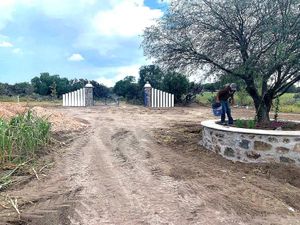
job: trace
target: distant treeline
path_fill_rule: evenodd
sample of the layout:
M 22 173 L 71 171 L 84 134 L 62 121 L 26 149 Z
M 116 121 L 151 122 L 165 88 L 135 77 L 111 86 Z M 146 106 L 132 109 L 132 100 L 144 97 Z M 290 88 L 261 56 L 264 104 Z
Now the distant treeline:
M 41 73 L 39 77 L 37 76 L 32 79 L 30 83 L 26 82 L 17 83 L 12 85 L 5 83 L 0 83 L 0 95 L 15 96 L 15 95 L 24 96 L 32 96 L 36 95 L 41 96 L 48 96 L 54 98 L 60 98 L 64 94 L 72 91 L 77 90 L 83 87 L 88 83 L 88 79 L 72 79 L 70 80 L 66 78 L 62 78 L 58 75 L 51 75 L 48 73 Z M 109 88 L 104 85 L 100 84 L 96 81 L 92 80 L 91 83 L 94 87 L 94 94 L 96 98 L 103 98 L 108 97 L 111 91 Z
M 143 103 L 143 88 L 147 80 L 154 88 L 175 94 L 175 102 L 180 102 L 183 98 L 199 93 L 200 84 L 196 84 L 193 82 L 189 82 L 188 78 L 183 74 L 169 71 L 163 72 L 157 65 L 147 65 L 140 68 L 138 81 L 134 76 L 127 76 L 123 79 L 117 82 L 113 88 L 109 88 L 93 80 L 89 82 L 94 86 L 94 94 L 95 98 L 105 98 L 116 95 L 132 103 Z M 49 73 L 45 72 L 33 78 L 30 83 L 26 82 L 17 83 L 12 85 L 5 83 L 0 83 L 0 95 L 13 96 L 20 95 L 18 96 L 44 97 L 48 97 L 53 99 L 57 98 L 61 98 L 63 94 L 82 88 L 88 83 L 88 79 L 71 79 L 63 78 L 58 75 L 50 75 Z
M 147 65 L 140 68 L 138 81 L 134 76 L 127 76 L 123 79 L 117 82 L 113 88 L 109 88 L 104 85 L 92 80 L 91 83 L 94 87 L 94 94 L 95 98 L 106 98 L 112 95 L 117 95 L 130 102 L 139 103 L 143 103 L 143 87 L 147 81 L 155 88 L 175 95 L 175 104 L 180 102 L 187 103 L 192 102 L 196 95 L 203 91 L 214 92 L 224 87 L 225 84 L 235 82 L 238 86 L 238 91 L 243 90 L 245 86 L 243 82 L 225 74 L 218 82 L 201 84 L 193 82 L 189 82 L 188 78 L 183 74 L 170 71 L 164 71 L 156 65 Z M 51 75 L 48 73 L 41 73 L 40 75 L 33 78 L 30 83 L 26 82 L 17 83 L 12 85 L 5 83 L 0 83 L 0 95 L 13 96 L 19 95 L 20 96 L 42 97 L 53 98 L 51 99 L 60 98 L 65 93 L 80 89 L 88 83 L 88 79 L 72 79 L 62 78 L 58 75 Z M 287 91 L 291 93 L 300 93 L 300 87 L 292 86 Z

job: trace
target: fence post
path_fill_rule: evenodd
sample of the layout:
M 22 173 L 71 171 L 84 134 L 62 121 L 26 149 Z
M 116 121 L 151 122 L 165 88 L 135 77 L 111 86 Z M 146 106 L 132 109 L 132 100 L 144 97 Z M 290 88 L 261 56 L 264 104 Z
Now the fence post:
M 169 97 L 168 99 L 169 93 L 166 93 L 166 107 L 169 107 Z
M 85 106 L 92 106 L 94 105 L 93 94 L 93 85 L 91 83 L 87 83 L 89 84 L 86 84 L 84 90 L 85 88 Z
M 83 87 L 82 91 L 83 95 L 83 106 L 86 106 L 85 95 L 85 89 Z
M 77 106 L 80 106 L 80 91 L 79 90 L 75 91 L 77 92 Z
M 65 95 L 66 106 L 69 106 L 69 94 L 67 92 Z
M 154 88 L 151 88 L 151 106 L 153 109 L 154 105 Z
M 78 106 L 82 106 L 82 92 L 80 88 L 78 91 L 78 96 L 79 102 Z
M 69 100 L 67 101 L 69 101 L 69 105 L 67 106 L 72 106 L 72 102 L 71 93 L 68 93 Z
M 144 86 L 144 105 L 147 107 L 151 107 L 152 103 L 151 101 L 152 99 L 151 93 L 153 92 L 151 90 L 152 88 L 149 82 L 147 80 L 147 82 Z
M 74 97 L 75 95 L 74 100 L 74 106 L 77 107 L 78 105 L 78 95 L 77 91 L 74 91 Z

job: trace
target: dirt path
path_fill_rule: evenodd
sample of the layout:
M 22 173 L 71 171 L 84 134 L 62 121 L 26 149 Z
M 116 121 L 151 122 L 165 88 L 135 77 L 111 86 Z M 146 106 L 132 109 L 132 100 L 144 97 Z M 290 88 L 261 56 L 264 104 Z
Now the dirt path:
M 20 205 L 21 215 L 19 222 L 10 222 L 14 224 L 70 224 L 91 225 L 110 224 L 123 225 L 143 224 L 147 225 L 162 224 L 184 225 L 189 224 L 217 225 L 232 224 L 300 224 L 300 174 L 299 169 L 277 165 L 247 165 L 230 162 L 213 153 L 207 151 L 197 144 L 200 139 L 200 121 L 207 118 L 211 114 L 209 109 L 181 108 L 166 110 L 151 110 L 141 107 L 124 106 L 120 107 L 96 107 L 88 109 L 58 109 L 67 115 L 85 120 L 89 123 L 90 129 L 84 135 L 80 135 L 63 153 L 56 156 L 56 164 L 47 177 L 31 182 L 23 188 L 10 191 L 9 196 L 21 196 L 26 205 Z M 4 211 L 1 215 L 5 218 L 13 218 Z M 243 116 L 245 111 L 239 110 L 235 112 Z M 287 175 L 292 177 L 288 180 Z

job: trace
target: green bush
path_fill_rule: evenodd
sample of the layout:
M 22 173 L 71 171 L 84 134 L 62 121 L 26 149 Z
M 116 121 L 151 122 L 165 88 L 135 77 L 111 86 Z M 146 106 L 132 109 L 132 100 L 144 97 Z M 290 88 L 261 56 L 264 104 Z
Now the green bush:
M 256 123 L 255 120 L 243 120 L 237 119 L 234 124 L 235 126 L 239 128 L 243 128 L 254 129 L 256 127 Z
M 35 115 L 30 111 L 26 112 L 26 113 L 18 115 L 14 117 L 9 121 L 5 121 L 4 119 L 0 119 L 0 163 L 2 164 L 8 162 L 21 162 L 36 155 L 38 149 L 43 146 L 48 142 L 50 133 L 50 123 L 45 118 L 41 118 Z

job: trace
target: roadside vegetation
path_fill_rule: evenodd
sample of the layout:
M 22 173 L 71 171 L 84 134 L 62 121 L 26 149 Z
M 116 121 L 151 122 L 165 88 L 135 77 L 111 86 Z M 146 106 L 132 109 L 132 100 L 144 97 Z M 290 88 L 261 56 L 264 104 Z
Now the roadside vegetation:
M 30 110 L 22 114 L 17 115 L 8 120 L 0 118 L 0 171 L 4 170 L 0 177 L 0 190 L 7 187 L 8 185 L 12 183 L 11 176 L 21 168 L 30 162 L 34 162 L 38 155 L 41 154 L 46 145 L 49 143 L 50 137 L 50 131 L 51 125 L 46 118 L 39 117 Z M 5 168 L 10 169 L 5 172 Z M 33 167 L 34 174 L 36 173 Z

